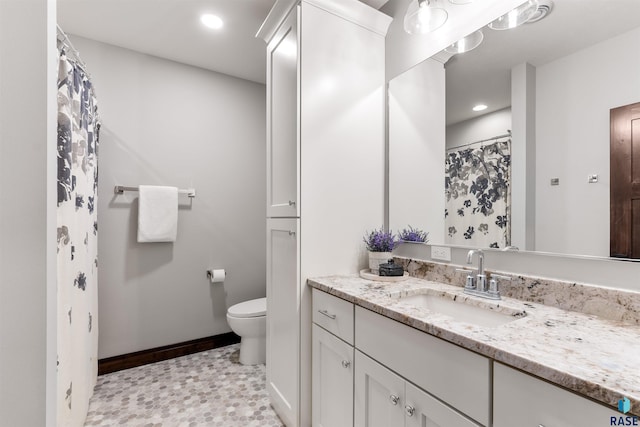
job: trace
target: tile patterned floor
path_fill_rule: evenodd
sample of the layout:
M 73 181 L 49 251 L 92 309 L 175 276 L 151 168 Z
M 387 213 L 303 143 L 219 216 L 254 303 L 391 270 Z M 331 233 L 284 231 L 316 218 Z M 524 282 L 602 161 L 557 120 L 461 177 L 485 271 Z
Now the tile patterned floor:
M 239 344 L 100 376 L 90 406 L 85 426 L 168 427 L 220 427 L 284 426 L 270 406 L 265 386 L 265 365 L 245 366 L 238 363 Z

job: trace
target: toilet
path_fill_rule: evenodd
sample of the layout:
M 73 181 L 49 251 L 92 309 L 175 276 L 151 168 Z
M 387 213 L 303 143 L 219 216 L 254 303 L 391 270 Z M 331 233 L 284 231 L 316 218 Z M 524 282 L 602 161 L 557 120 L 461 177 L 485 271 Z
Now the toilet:
M 227 316 L 227 320 L 230 327 L 241 339 L 239 360 L 242 365 L 249 365 L 264 364 L 266 360 L 266 298 L 258 298 L 233 305 L 228 309 Z

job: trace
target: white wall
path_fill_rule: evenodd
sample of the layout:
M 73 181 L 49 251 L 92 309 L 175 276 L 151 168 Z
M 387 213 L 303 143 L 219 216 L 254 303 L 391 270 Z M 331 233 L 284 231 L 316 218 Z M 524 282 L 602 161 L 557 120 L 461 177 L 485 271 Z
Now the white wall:
M 390 81 L 388 91 L 389 113 L 389 228 L 396 233 L 409 225 L 423 229 L 429 233 L 429 242 L 444 243 L 444 211 L 445 207 L 444 184 L 445 136 L 445 70 L 443 64 L 434 60 L 427 60 Z
M 640 45 L 640 28 L 537 68 L 536 150 L 537 171 L 536 192 L 536 250 L 602 256 L 609 256 L 609 148 L 609 109 L 640 101 L 640 80 L 638 76 L 640 57 L 637 52 Z M 590 174 L 599 174 L 599 183 L 589 184 L 586 177 Z M 560 186 L 549 186 L 552 177 L 560 178 Z
M 55 2 L 40 0 L 1 0 L 0 5 L 0 183 L 0 305 L 0 424 L 4 426 L 37 427 L 55 425 L 56 383 L 56 186 L 56 86 L 57 64 L 55 52 Z
M 483 115 L 478 117 L 449 125 L 446 129 L 446 148 L 452 148 L 477 141 L 491 138 L 495 136 L 506 134 L 508 130 L 512 129 L 511 107 L 509 107 Z
M 71 39 L 86 63 L 95 83 L 102 123 L 99 154 L 99 357 L 103 358 L 228 332 L 226 310 L 231 304 L 265 295 L 266 238 L 265 233 L 265 86 L 247 81 L 77 37 Z M 186 196 L 180 196 L 178 235 L 176 243 L 137 243 L 137 192 L 114 197 L 113 185 L 136 186 L 140 184 L 173 185 L 181 188 L 194 187 L 198 195 L 191 203 Z M 209 284 L 204 273 L 209 268 L 225 268 L 228 275 L 225 283 Z

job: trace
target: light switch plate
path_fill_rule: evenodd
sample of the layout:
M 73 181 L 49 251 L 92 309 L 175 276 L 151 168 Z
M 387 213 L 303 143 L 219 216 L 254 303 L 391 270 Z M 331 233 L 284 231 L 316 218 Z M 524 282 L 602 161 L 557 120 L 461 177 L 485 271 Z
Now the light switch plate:
M 588 183 L 597 183 L 598 181 L 598 174 L 592 174 L 588 175 Z
M 550 185 L 555 186 L 559 185 L 559 178 L 551 178 L 550 183 Z
M 431 246 L 431 258 L 433 259 L 446 261 L 450 262 L 451 260 L 451 248 L 449 247 L 435 246 Z

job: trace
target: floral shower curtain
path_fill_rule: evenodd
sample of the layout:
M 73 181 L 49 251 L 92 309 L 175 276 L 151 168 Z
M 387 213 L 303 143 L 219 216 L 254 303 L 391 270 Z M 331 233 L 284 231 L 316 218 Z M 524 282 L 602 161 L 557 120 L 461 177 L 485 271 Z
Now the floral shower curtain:
M 57 298 L 58 302 L 57 337 L 58 360 L 57 425 L 67 427 L 83 426 L 87 414 L 89 401 L 97 379 L 97 301 L 98 297 L 97 280 L 97 161 L 99 122 L 94 91 L 88 75 L 60 49 L 58 77 L 57 194 Z
M 478 144 L 463 148 L 448 149 L 445 164 L 445 243 L 467 246 L 499 248 L 509 246 L 511 241 L 510 218 L 511 139 L 483 145 Z

